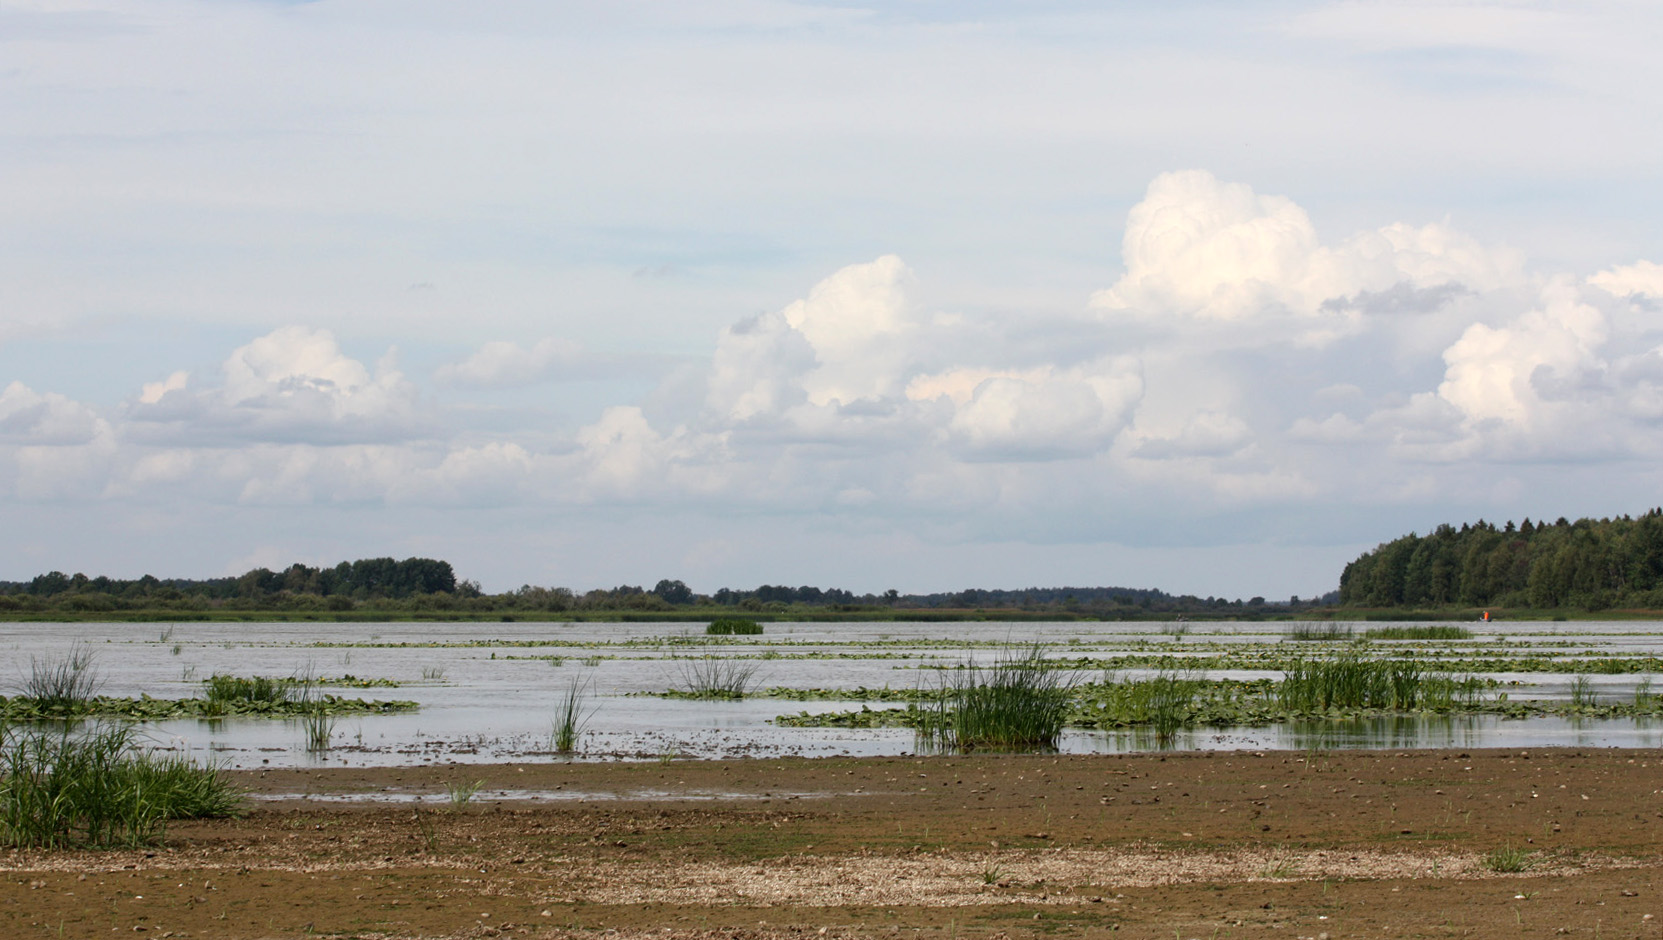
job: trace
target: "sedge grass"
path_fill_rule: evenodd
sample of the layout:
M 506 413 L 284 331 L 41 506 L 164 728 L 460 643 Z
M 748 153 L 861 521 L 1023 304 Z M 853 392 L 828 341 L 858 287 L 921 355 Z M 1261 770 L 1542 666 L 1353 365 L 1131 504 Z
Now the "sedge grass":
M 1569 699 L 1573 708 L 1593 708 L 1599 706 L 1599 697 L 1590 678 L 1585 675 L 1578 675 L 1571 682 L 1569 688 Z
M 586 728 L 590 712 L 585 710 L 584 703 L 585 683 L 573 679 L 557 705 L 551 737 L 552 749 L 561 754 L 570 754 L 575 752 L 578 742 Z
M 1429 672 L 1414 659 L 1369 659 L 1351 651 L 1326 659 L 1300 659 L 1288 664 L 1277 690 L 1278 703 L 1291 713 L 1305 713 L 1351 709 L 1412 710 L 1469 708 L 1478 704 L 1488 684 L 1480 678 Z
M 741 700 L 755 687 L 757 666 L 753 663 L 717 658 L 703 658 L 684 661 L 681 667 L 682 685 L 681 693 L 688 698 Z
M 158 840 L 170 820 L 233 815 L 241 802 L 238 794 L 216 768 L 202 767 L 181 756 L 158 756 L 135 748 L 131 725 L 113 725 L 77 730 L 68 728 L 0 728 L 0 844 L 18 848 L 54 848 L 74 846 L 138 846 Z
M 919 734 L 928 745 L 948 751 L 1015 751 L 1054 750 L 1069 716 L 1073 685 L 1053 664 L 1047 663 L 1038 644 L 1017 652 L 1006 652 L 987 669 L 969 663 L 945 682 L 933 708 L 925 708 Z
M 1328 623 L 1316 624 L 1300 623 L 1292 626 L 1284 635 L 1284 639 L 1297 642 L 1348 641 L 1353 638 L 1353 628 L 1350 624 Z
M 21 694 L 30 699 L 43 711 L 71 714 L 95 695 L 101 683 L 93 651 L 80 641 L 75 641 L 62 656 L 43 658 L 31 657 L 29 674 L 24 681 Z

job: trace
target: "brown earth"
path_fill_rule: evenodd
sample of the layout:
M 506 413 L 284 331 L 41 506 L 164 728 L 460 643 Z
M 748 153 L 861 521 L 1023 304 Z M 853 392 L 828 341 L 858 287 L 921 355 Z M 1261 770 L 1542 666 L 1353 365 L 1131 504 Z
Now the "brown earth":
M 243 819 L 177 823 L 151 851 L 0 852 L 0 937 L 574 937 L 596 938 L 1095 937 L 1203 938 L 1518 937 L 1658 938 L 1663 927 L 1663 751 L 1230 753 L 1078 757 L 1021 756 L 507 765 L 451 768 L 280 770 L 234 774 L 256 799 Z M 467 806 L 328 800 L 328 796 L 437 794 L 479 780 L 485 785 Z M 1524 874 L 1493 872 L 1499 848 L 1532 852 Z

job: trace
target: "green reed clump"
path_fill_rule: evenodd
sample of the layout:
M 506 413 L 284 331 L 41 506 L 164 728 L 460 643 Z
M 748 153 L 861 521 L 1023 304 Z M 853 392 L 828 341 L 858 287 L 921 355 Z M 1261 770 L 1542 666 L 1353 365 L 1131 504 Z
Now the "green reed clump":
M 1350 624 L 1327 623 L 1316 624 L 1300 623 L 1292 626 L 1284 635 L 1284 639 L 1299 642 L 1339 641 L 1350 640 L 1353 636 L 1353 628 Z
M 1054 665 L 1046 661 L 1038 644 L 1017 653 L 1005 653 L 988 669 L 969 664 L 954 673 L 945 684 L 934 707 L 924 709 L 925 718 L 920 729 L 921 736 L 942 750 L 1042 750 L 1055 748 L 1070 711 L 1073 684 Z
M 707 626 L 705 631 L 706 635 L 761 635 L 765 631 L 761 624 L 751 620 L 734 618 L 723 618 L 711 621 Z
M 1590 708 L 1599 706 L 1599 697 L 1590 678 L 1585 675 L 1577 675 L 1570 684 L 1569 689 L 1570 704 L 1576 708 Z
M 217 674 L 204 681 L 204 699 L 221 710 L 226 710 L 242 704 L 282 704 L 294 700 L 297 682 L 293 679 L 262 677 L 245 677 Z
M 576 749 L 577 743 L 586 727 L 590 712 L 585 710 L 584 703 L 585 683 L 573 680 L 556 707 L 551 742 L 554 750 L 561 754 L 572 754 Z
M 30 657 L 30 673 L 24 681 L 21 693 L 23 697 L 30 699 L 43 711 L 68 714 L 85 705 L 95 694 L 101 682 L 94 664 L 95 659 L 93 650 L 76 640 L 62 656 L 43 658 Z
M 1451 624 L 1440 625 L 1386 626 L 1369 628 L 1365 634 L 1368 639 L 1391 640 L 1459 640 L 1472 638 L 1473 634 L 1468 628 Z
M 1323 711 L 1338 708 L 1409 708 L 1414 706 L 1422 671 L 1420 664 L 1412 660 L 1374 660 L 1349 652 L 1332 658 L 1295 660 L 1284 671 L 1284 679 L 1278 688 L 1278 698 L 1283 707 L 1294 712 Z
M 703 699 L 743 699 L 755 684 L 757 667 L 754 663 L 718 658 L 704 658 L 684 661 L 681 667 L 683 688 L 679 691 L 687 697 Z
M 0 733 L 0 844 L 21 848 L 51 848 L 71 846 L 145 845 L 161 837 L 169 820 L 228 816 L 236 812 L 241 798 L 217 769 L 200 766 L 181 756 L 163 757 L 136 749 L 130 725 L 114 725 L 85 730 L 3 727 Z
M 1444 710 L 1477 706 L 1490 683 L 1473 676 L 1457 676 L 1426 671 L 1421 663 L 1412 659 L 1370 659 L 1351 651 L 1326 659 L 1299 659 L 1286 666 L 1283 680 L 1277 687 L 1277 699 L 1282 708 L 1297 714 L 1336 709 Z

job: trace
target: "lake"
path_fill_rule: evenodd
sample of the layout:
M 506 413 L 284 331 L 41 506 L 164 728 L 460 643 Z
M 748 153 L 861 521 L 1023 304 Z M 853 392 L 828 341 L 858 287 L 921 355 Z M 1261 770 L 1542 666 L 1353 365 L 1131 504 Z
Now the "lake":
M 76 641 L 93 650 L 103 695 L 172 698 L 197 696 L 209 675 L 386 679 L 397 687 L 326 690 L 352 698 L 415 700 L 418 711 L 338 719 L 328 752 L 310 752 L 297 722 L 270 719 L 176 720 L 144 724 L 144 736 L 156 748 L 190 753 L 230 767 L 475 763 L 529 761 L 909 754 L 916 745 L 910 730 L 776 727 L 776 715 L 848 711 L 859 703 L 751 697 L 741 701 L 693 701 L 653 695 L 686 684 L 690 658 L 717 657 L 755 667 L 755 686 L 801 689 L 935 688 L 943 667 L 992 662 L 1012 648 L 1039 644 L 1048 658 L 1092 659 L 1159 654 L 1230 659 L 1242 668 L 1205 669 L 1210 678 L 1276 678 L 1279 672 L 1251 668 L 1252 657 L 1292 649 L 1321 653 L 1344 643 L 1292 643 L 1284 633 L 1295 625 L 1270 623 L 867 623 L 768 623 L 762 637 L 706 638 L 701 623 L 548 623 L 0 623 L 0 648 L 8 649 L 14 675 L 0 677 L 9 694 L 19 689 L 32 661 L 61 657 Z M 1205 728 L 1182 732 L 1172 746 L 1181 749 L 1588 747 L 1663 747 L 1663 721 L 1648 719 L 1504 718 L 1474 714 L 1287 723 L 1263 728 Z M 1471 640 L 1371 643 L 1371 647 L 1508 659 L 1544 655 L 1568 663 L 1600 658 L 1663 655 L 1663 622 L 1470 623 Z M 556 704 L 575 682 L 584 690 L 588 722 L 576 758 L 552 754 L 551 735 Z M 1512 699 L 1565 698 L 1573 676 L 1565 672 L 1486 670 Z M 1157 744 L 1146 731 L 1072 731 L 1065 734 L 1060 747 L 1074 753 L 1150 750 Z M 1600 696 L 1631 696 L 1646 675 L 1590 675 Z M 1148 672 L 1131 666 L 1118 673 L 1130 677 Z M 873 709 L 900 703 L 873 700 Z

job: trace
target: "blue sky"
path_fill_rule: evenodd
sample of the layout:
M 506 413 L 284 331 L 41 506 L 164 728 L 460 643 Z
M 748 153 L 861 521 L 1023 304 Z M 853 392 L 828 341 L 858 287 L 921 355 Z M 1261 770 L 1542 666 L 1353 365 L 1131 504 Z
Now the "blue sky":
M 21 0 L 0 7 L 0 513 L 0 579 L 55 569 L 192 577 L 375 555 L 437 554 L 494 591 L 527 583 L 585 588 L 680 577 L 699 590 L 782 582 L 870 590 L 1112 583 L 1227 596 L 1314 594 L 1334 588 L 1343 562 L 1380 541 L 1447 521 L 1634 513 L 1663 502 L 1655 468 L 1663 418 L 1663 127 L 1653 46 L 1663 13 L 1645 3 L 792 3 L 520 3 Z

